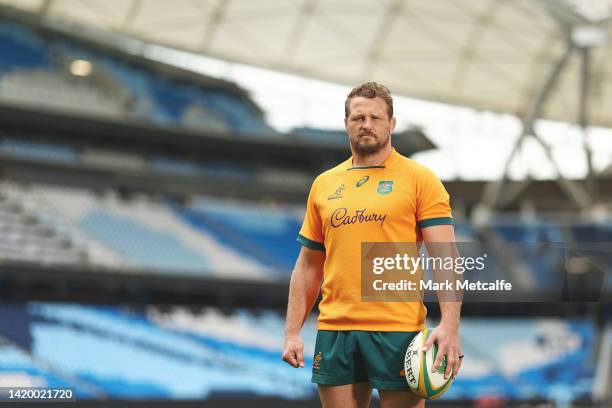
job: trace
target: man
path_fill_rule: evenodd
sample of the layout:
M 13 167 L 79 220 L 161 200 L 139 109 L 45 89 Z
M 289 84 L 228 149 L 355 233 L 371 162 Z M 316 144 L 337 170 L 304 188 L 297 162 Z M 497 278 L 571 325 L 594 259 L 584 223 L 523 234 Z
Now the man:
M 424 401 L 410 391 L 402 372 L 404 354 L 411 339 L 424 328 L 426 310 L 422 302 L 362 302 L 360 294 L 361 242 L 454 242 L 454 232 L 448 195 L 438 178 L 428 169 L 401 155 L 392 148 L 391 134 L 395 127 L 392 98 L 388 88 L 371 81 L 353 89 L 345 101 L 345 126 L 349 139 L 352 157 L 334 168 L 319 175 L 313 183 L 308 199 L 306 216 L 298 238 L 302 246 L 291 278 L 283 359 L 294 367 L 304 367 L 303 344 L 299 333 L 322 288 L 312 380 L 318 387 L 323 408 L 359 408 L 369 406 L 372 388 L 378 388 L 382 408 L 424 407 Z M 461 363 L 459 332 L 460 303 L 440 301 L 441 322 L 430 337 L 426 349 L 435 341 L 440 349 L 434 367 L 439 368 L 443 357 L 447 358 L 447 374 L 457 375 Z

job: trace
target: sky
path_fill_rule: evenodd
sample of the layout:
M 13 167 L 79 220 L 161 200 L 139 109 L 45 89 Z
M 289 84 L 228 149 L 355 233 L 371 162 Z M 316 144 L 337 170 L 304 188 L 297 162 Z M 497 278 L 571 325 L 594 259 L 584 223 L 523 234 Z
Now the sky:
M 419 126 L 439 149 L 415 154 L 412 158 L 429 167 L 443 180 L 493 180 L 499 178 L 512 149 L 521 132 L 521 120 L 514 116 L 425 101 L 394 94 L 394 109 L 397 122 L 397 132 L 412 126 Z M 150 45 L 145 52 L 145 56 L 218 78 L 233 81 L 249 92 L 251 96 L 265 112 L 267 122 L 278 131 L 286 132 L 296 127 L 305 126 L 327 129 L 343 129 L 344 101 L 351 88 L 347 86 L 215 59 L 155 45 Z M 586 177 L 588 165 L 584 145 L 585 136 L 582 131 L 574 124 L 539 119 L 535 127 L 536 131 L 547 145 L 552 146 L 553 161 L 549 160 L 542 146 L 533 138 L 526 139 L 509 168 L 509 178 L 517 180 L 529 177 L 538 180 L 556 178 L 559 171 L 567 178 L 580 179 Z M 592 152 L 593 167 L 596 172 L 602 171 L 612 163 L 612 128 L 588 128 L 586 134 L 587 145 Z

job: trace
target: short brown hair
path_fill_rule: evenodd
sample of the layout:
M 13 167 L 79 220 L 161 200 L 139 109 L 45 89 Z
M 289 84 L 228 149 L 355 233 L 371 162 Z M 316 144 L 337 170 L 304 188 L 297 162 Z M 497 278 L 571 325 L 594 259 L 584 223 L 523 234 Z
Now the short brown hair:
M 349 114 L 349 107 L 350 101 L 353 97 L 357 97 L 359 96 L 373 99 L 374 98 L 379 97 L 383 99 L 387 105 L 387 112 L 390 120 L 393 116 L 393 101 L 390 90 L 383 85 L 375 82 L 366 82 L 352 89 L 345 102 L 345 118 L 348 118 Z

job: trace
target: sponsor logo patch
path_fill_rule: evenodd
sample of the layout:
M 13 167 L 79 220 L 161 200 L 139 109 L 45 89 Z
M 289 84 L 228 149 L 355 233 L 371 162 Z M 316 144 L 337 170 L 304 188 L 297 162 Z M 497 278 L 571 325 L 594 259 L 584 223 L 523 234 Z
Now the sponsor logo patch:
M 383 226 L 387 216 L 386 214 L 377 214 L 372 212 L 368 212 L 367 208 L 354 210 L 351 214 L 346 207 L 342 207 L 336 209 L 331 216 L 331 227 L 337 228 L 346 225 L 350 225 L 358 223 L 364 223 L 371 222 L 380 223 L 381 228 Z

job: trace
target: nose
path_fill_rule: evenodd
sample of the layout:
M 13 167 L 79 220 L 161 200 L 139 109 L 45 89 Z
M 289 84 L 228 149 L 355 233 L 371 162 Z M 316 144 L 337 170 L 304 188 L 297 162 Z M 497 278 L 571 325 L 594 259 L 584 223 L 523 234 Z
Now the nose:
M 363 130 L 371 130 L 372 128 L 372 122 L 370 118 L 366 117 L 363 121 L 361 126 Z

